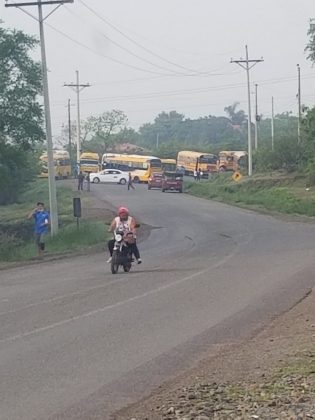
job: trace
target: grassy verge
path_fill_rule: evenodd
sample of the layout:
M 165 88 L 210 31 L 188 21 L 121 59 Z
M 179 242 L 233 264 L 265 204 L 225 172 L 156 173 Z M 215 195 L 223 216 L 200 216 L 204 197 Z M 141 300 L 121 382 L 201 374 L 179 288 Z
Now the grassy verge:
M 48 189 L 47 180 L 37 180 L 30 187 L 20 198 L 19 203 L 7 206 L 0 206 L 0 261 L 5 261 L 10 262 L 28 260 L 36 256 L 36 250 L 33 238 L 33 224 L 32 220 L 27 220 L 27 215 L 35 206 L 37 201 L 43 201 L 48 204 Z M 81 250 L 88 248 L 94 245 L 101 244 L 106 240 L 106 230 L 105 221 L 86 219 L 82 219 L 80 223 L 80 229 L 77 229 L 76 221 L 73 217 L 73 197 L 78 194 L 72 191 L 71 187 L 63 184 L 57 184 L 58 207 L 59 223 L 60 229 L 58 234 L 52 238 L 47 234 L 46 247 L 49 255 Z M 82 207 L 86 206 L 88 198 L 83 193 L 82 198 Z
M 254 177 L 250 179 L 246 178 L 238 183 L 231 180 L 231 175 L 224 174 L 219 176 L 212 180 L 200 182 L 191 182 L 187 183 L 185 191 L 188 193 L 196 196 L 242 206 L 254 209 L 260 209 L 287 214 L 292 214 L 303 215 L 311 217 L 315 217 L 315 195 L 314 188 L 306 191 L 304 179 L 292 177 Z

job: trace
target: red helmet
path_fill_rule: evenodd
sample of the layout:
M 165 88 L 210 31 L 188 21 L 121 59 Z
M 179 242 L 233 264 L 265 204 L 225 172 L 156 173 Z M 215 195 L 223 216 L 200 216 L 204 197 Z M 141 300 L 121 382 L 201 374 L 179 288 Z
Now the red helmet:
M 118 210 L 118 214 L 119 216 L 122 215 L 129 215 L 129 212 L 128 208 L 124 207 L 120 207 Z

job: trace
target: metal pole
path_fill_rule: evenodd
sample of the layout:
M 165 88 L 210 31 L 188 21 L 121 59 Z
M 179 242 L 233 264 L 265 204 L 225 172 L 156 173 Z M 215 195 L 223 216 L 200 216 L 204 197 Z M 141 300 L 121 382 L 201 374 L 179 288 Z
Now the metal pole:
M 255 150 L 259 149 L 258 148 L 258 124 L 259 120 L 258 111 L 258 84 L 255 84 Z
M 297 65 L 298 71 L 298 143 L 302 142 L 301 141 L 301 77 L 300 70 L 300 66 L 299 64 Z
M 246 44 L 246 66 L 247 80 L 248 100 L 248 175 L 251 176 L 252 174 L 252 147 L 251 128 L 251 103 L 250 84 L 250 80 L 249 69 L 250 71 L 249 64 L 248 47 Z
M 76 84 L 77 104 L 77 162 L 79 165 L 80 161 L 80 154 L 81 150 L 80 139 L 80 98 L 79 76 L 79 72 L 77 69 L 76 74 Z
M 272 95 L 272 110 L 271 127 L 271 138 L 272 146 L 272 150 L 274 150 L 274 98 Z
M 71 167 L 71 175 L 72 173 L 72 144 L 71 127 L 71 101 L 72 100 L 68 99 L 68 130 L 69 148 L 69 152 Z
M 38 0 L 39 25 L 40 35 L 41 56 L 42 66 L 43 87 L 44 103 L 45 112 L 46 132 L 47 144 L 48 166 L 49 199 L 50 205 L 50 210 L 51 236 L 55 235 L 58 231 L 58 223 L 57 202 L 55 178 L 55 174 L 53 156 L 53 148 L 52 135 L 51 120 L 49 98 L 49 94 L 47 69 L 44 32 L 42 7 L 41 0 Z

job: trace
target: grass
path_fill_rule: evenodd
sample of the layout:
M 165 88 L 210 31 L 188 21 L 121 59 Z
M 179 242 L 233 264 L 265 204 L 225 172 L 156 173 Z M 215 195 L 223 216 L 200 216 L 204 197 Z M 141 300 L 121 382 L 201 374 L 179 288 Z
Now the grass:
M 77 251 L 85 250 L 95 245 L 100 245 L 104 243 L 108 236 L 106 222 L 85 220 L 80 223 L 79 230 L 76 225 L 77 224 L 72 223 L 59 230 L 58 234 L 53 237 L 47 236 L 46 243 L 47 255 L 54 255 Z M 36 249 L 34 241 L 30 240 L 16 244 L 16 240 L 15 237 L 8 237 L 2 241 L 0 236 L 0 260 L 9 262 L 29 260 L 36 256 Z
M 48 192 L 48 181 L 45 179 L 38 179 L 29 186 L 28 190 L 21 195 L 18 203 L 5 206 L 0 206 L 0 218 L 1 222 L 12 223 L 16 222 L 19 223 L 26 218 L 28 213 L 35 208 L 37 202 L 42 201 L 48 205 L 49 201 Z M 74 195 L 70 187 L 57 184 L 58 213 L 61 222 L 65 221 L 69 221 L 72 214 L 72 200 Z
M 231 180 L 231 175 L 223 174 L 213 180 L 205 181 L 199 183 L 193 182 L 189 182 L 186 186 L 186 192 L 196 196 L 206 198 L 256 209 L 261 209 L 288 214 L 292 214 L 303 215 L 311 217 L 315 217 L 315 196 L 314 189 L 307 191 L 303 182 L 300 178 L 296 179 L 293 177 L 288 178 L 282 177 L 254 177 L 250 179 L 246 178 L 238 183 Z
M 36 249 L 33 238 L 33 224 L 32 220 L 27 220 L 27 216 L 35 206 L 37 201 L 43 201 L 48 204 L 48 184 L 46 179 L 37 179 L 20 198 L 18 203 L 6 206 L 0 206 L 0 261 L 12 262 L 32 259 L 36 254 Z M 86 249 L 92 246 L 104 243 L 108 235 L 105 222 L 81 218 L 80 225 L 80 229 L 77 229 L 76 220 L 73 216 L 73 197 L 77 195 L 77 192 L 73 192 L 70 186 L 57 183 L 58 212 L 60 229 L 57 235 L 53 237 L 47 235 L 46 242 L 46 247 L 49 256 L 50 255 Z M 87 203 L 87 198 L 83 193 L 82 198 L 82 207 Z

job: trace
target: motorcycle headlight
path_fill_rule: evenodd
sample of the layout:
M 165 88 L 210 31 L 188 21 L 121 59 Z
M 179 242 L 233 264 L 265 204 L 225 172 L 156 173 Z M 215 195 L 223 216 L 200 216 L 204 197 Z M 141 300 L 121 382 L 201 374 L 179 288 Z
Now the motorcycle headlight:
M 122 239 L 122 235 L 120 234 L 116 234 L 115 238 L 116 240 L 116 241 L 120 242 Z

